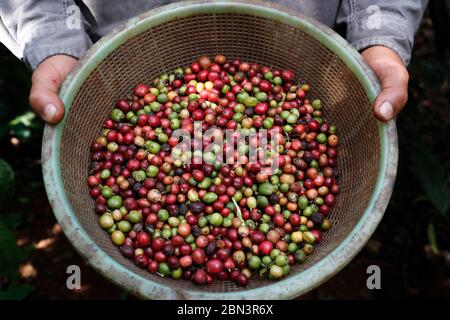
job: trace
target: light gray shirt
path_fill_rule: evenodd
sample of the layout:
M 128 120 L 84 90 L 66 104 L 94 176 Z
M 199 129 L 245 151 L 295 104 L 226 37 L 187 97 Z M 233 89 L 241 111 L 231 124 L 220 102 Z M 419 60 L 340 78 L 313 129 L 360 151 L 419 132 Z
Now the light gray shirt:
M 41 62 L 52 55 L 65 54 L 79 59 L 95 41 L 132 17 L 159 6 L 177 1 L 162 0 L 16 0 L 0 0 L 0 41 L 10 49 L 17 57 L 22 59 L 32 70 Z M 414 38 L 428 0 L 280 0 L 275 2 L 291 9 L 300 11 L 307 15 L 340 32 L 358 51 L 376 45 L 381 45 L 391 48 L 400 56 L 405 64 L 409 64 Z M 69 28 L 67 22 L 79 9 L 82 28 Z

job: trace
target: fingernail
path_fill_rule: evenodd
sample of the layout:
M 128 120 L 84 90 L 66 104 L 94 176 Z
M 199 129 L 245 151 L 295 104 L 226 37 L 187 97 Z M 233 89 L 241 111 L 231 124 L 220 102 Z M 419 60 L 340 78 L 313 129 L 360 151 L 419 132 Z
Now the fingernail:
M 44 115 L 43 116 L 45 121 L 52 121 L 57 112 L 57 108 L 54 104 L 50 103 L 45 107 L 44 111 Z
M 394 112 L 392 104 L 389 101 L 385 101 L 380 105 L 379 110 L 380 114 L 384 117 L 383 118 L 387 120 L 392 118 Z

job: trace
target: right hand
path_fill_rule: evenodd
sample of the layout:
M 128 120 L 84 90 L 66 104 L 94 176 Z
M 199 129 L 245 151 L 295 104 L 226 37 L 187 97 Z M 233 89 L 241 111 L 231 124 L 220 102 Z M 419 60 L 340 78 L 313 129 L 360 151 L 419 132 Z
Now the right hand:
M 64 117 L 64 105 L 58 95 L 61 84 L 77 62 L 77 59 L 66 55 L 56 55 L 46 59 L 37 66 L 32 75 L 32 85 L 29 97 L 29 101 L 32 109 L 37 114 L 45 121 L 50 124 L 56 124 Z
M 374 103 L 374 112 L 376 117 L 382 121 L 387 121 L 395 117 L 403 108 L 407 102 L 408 98 L 408 87 L 409 75 L 405 65 L 397 54 L 392 50 L 383 46 L 375 46 L 365 49 L 362 53 L 363 57 L 372 69 L 380 81 L 381 86 L 381 90 Z

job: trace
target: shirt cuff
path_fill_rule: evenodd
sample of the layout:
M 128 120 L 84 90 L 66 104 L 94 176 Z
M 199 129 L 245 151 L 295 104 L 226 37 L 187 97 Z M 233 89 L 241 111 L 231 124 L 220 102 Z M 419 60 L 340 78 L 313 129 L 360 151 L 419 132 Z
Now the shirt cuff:
M 379 45 L 387 47 L 393 50 L 401 59 L 405 65 L 409 64 L 411 58 L 411 54 L 413 42 L 413 34 L 411 31 L 412 26 L 410 24 L 404 17 L 396 15 L 389 15 L 385 14 L 380 18 L 379 25 L 369 28 L 370 24 L 366 18 L 349 23 L 347 30 L 347 39 L 356 49 L 360 51 L 372 46 Z
M 24 62 L 33 70 L 36 69 L 39 64 L 47 58 L 59 54 L 72 56 L 77 59 L 83 56 L 90 46 L 92 45 L 92 41 L 83 29 L 70 29 L 63 23 L 59 22 L 55 22 L 40 28 L 25 44 L 23 55 Z
M 361 39 L 357 41 L 352 42 L 351 44 L 354 48 L 360 52 L 370 47 L 375 46 L 382 46 L 386 47 L 390 49 L 397 54 L 404 64 L 407 65 L 410 63 L 411 55 L 409 51 L 404 49 L 404 47 L 400 46 L 398 42 L 394 41 L 389 37 L 373 37 Z

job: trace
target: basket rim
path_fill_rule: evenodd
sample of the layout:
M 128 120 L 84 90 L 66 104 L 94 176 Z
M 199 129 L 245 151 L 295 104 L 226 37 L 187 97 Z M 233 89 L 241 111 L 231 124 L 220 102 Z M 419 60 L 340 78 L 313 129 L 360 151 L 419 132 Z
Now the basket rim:
M 42 161 L 44 182 L 48 197 L 55 216 L 65 234 L 76 250 L 93 267 L 101 274 L 124 289 L 140 297 L 150 299 L 286 299 L 301 295 L 323 283 L 342 269 L 363 247 L 375 230 L 382 218 L 391 196 L 395 180 L 398 160 L 398 141 L 395 120 L 385 123 L 377 122 L 380 135 L 380 168 L 376 183 L 369 202 L 361 218 L 348 235 L 326 256 L 310 267 L 285 279 L 259 287 L 245 290 L 228 292 L 216 292 L 179 288 L 175 289 L 165 284 L 155 282 L 131 271 L 115 260 L 99 247 L 83 228 L 75 214 L 65 193 L 60 166 L 60 149 L 61 139 L 68 112 L 80 88 L 91 72 L 114 50 L 129 39 L 155 25 L 181 17 L 204 13 L 244 13 L 278 20 L 300 29 L 322 43 L 340 58 L 355 75 L 363 87 L 372 104 L 380 88 L 378 81 L 359 53 L 345 40 L 332 30 L 313 19 L 302 14 L 285 8 L 276 4 L 258 1 L 214 1 L 194 0 L 170 4 L 149 11 L 132 19 L 101 39 L 92 46 L 67 77 L 62 86 L 59 94 L 66 107 L 65 117 L 57 126 L 45 125 L 42 146 Z

